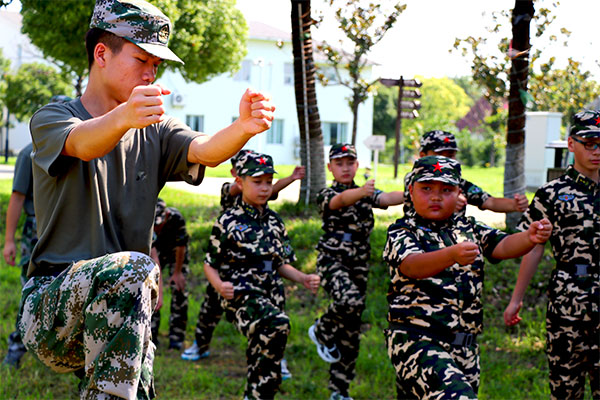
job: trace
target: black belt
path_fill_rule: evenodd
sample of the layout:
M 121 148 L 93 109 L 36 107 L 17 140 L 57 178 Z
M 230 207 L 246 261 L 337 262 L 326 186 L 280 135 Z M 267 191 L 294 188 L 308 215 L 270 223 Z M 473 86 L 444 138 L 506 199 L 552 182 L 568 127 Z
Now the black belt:
M 260 261 L 248 264 L 245 264 L 244 267 L 248 269 L 254 268 L 264 273 L 271 272 L 273 272 L 273 260 L 263 260 L 261 261 Z
M 331 232 L 326 235 L 331 236 L 345 242 L 351 242 L 360 240 L 357 233 L 345 233 Z
M 559 269 L 569 273 L 573 273 L 575 276 L 582 277 L 588 276 L 594 273 L 598 273 L 599 267 L 588 264 L 578 263 L 567 263 L 558 261 L 556 266 L 558 270 Z
M 407 332 L 409 335 L 426 336 L 436 340 L 450 344 L 454 346 L 465 347 L 470 347 L 475 341 L 477 335 L 464 332 L 442 332 L 440 331 L 434 332 L 420 328 L 415 327 L 411 325 L 403 325 L 392 322 L 389 322 L 389 330 L 401 330 Z

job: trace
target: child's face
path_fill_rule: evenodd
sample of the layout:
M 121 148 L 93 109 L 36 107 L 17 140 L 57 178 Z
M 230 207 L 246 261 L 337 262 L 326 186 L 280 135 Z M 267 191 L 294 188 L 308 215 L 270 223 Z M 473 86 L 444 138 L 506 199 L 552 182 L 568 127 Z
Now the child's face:
M 427 156 L 442 156 L 453 159 L 456 159 L 457 150 L 444 150 L 437 152 L 433 150 L 430 149 L 425 152 L 420 152 L 420 156 L 422 157 Z
M 423 182 L 416 182 L 410 186 L 409 189 L 416 213 L 422 217 L 429 220 L 440 221 L 450 218 L 454 212 L 458 200 L 459 192 L 458 186 L 454 186 L 443 182 L 435 181 L 427 181 Z
M 352 157 L 343 157 L 339 158 L 335 158 L 328 163 L 328 168 L 331 172 L 335 180 L 340 183 L 345 184 L 351 184 L 356 174 L 359 165 L 357 159 Z
M 578 171 L 588 174 L 595 174 L 600 168 L 600 148 L 596 148 L 595 150 L 586 150 L 583 144 L 576 141 L 579 140 L 586 143 L 593 143 L 600 144 L 600 138 L 590 138 L 568 137 L 568 147 L 569 151 L 573 152 L 575 160 L 574 165 Z
M 240 177 L 236 177 L 236 181 L 242 188 L 242 197 L 245 202 L 255 207 L 260 208 L 265 205 L 272 194 L 272 188 L 273 174 L 264 174 L 256 177 L 246 176 Z

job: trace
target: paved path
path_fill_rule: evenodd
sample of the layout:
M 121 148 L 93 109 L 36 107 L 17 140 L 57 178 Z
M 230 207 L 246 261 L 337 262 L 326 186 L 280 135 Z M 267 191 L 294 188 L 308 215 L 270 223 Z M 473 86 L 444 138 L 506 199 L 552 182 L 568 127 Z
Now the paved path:
M 205 178 L 203 182 L 198 186 L 190 185 L 184 182 L 171 182 L 167 183 L 168 187 L 180 190 L 207 195 L 220 196 L 220 190 L 223 183 L 231 181 L 231 178 Z M 467 208 L 467 215 L 471 215 L 482 222 L 494 227 L 503 228 L 505 225 L 505 214 L 479 210 L 477 207 L 468 205 Z M 290 201 L 294 202 L 297 201 L 300 187 L 300 182 L 296 181 L 281 191 L 276 202 Z M 0 179 L 12 179 L 14 167 L 9 165 L 0 164 Z M 374 209 L 376 214 L 384 213 L 402 215 L 402 206 L 395 206 L 385 210 Z

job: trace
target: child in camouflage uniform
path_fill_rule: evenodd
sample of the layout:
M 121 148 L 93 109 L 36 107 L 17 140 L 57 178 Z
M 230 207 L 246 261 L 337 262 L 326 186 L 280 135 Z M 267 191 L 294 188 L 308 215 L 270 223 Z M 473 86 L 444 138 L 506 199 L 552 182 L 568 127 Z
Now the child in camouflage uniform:
M 223 311 L 220 305 L 221 300 L 218 294 L 210 284 L 207 284 L 206 293 L 198 315 L 198 319 L 195 331 L 195 340 L 192 346 L 188 348 L 182 353 L 181 358 L 185 360 L 196 361 L 209 356 L 209 346 L 214 330 L 220 319 Z M 236 206 L 236 202 L 241 198 L 241 188 L 235 181 L 222 184 L 221 197 L 220 203 L 222 209 L 222 213 Z M 301 166 L 294 168 L 292 175 L 278 180 L 273 186 L 273 193 L 270 200 L 273 200 L 277 198 L 279 191 L 290 185 L 293 181 L 304 178 L 305 172 L 305 168 Z M 231 158 L 232 167 L 230 172 L 234 178 L 237 176 L 236 167 L 239 160 L 246 154 L 253 150 L 243 149 Z M 282 361 L 282 376 L 283 380 L 291 378 L 291 374 L 287 368 L 287 364 L 284 358 Z
M 528 201 L 525 195 L 521 194 L 515 194 L 513 199 L 493 197 L 476 185 L 466 180 L 461 178 L 460 185 L 461 192 L 457 206 L 457 212 L 464 215 L 466 210 L 466 204 L 474 205 L 483 210 L 488 210 L 505 213 L 512 212 L 521 212 L 525 211 L 528 205 Z M 456 159 L 456 155 L 458 151 L 457 143 L 454 134 L 440 130 L 434 130 L 426 133 L 420 138 L 420 157 L 438 155 Z M 404 210 L 405 212 L 412 207 L 412 203 L 408 189 L 412 177 L 412 173 L 408 173 L 405 178 L 405 203 Z
M 331 363 L 330 370 L 329 388 L 333 399 L 349 399 L 349 386 L 354 376 L 355 365 L 359 350 L 361 318 L 365 305 L 370 248 L 369 237 L 374 225 L 372 207 L 385 208 L 390 205 L 402 204 L 403 192 L 385 193 L 374 188 L 374 180 L 367 181 L 364 186 L 358 187 L 354 182 L 358 164 L 355 147 L 349 144 L 334 144 L 330 150 L 328 167 L 334 178 L 333 185 L 320 191 L 317 196 L 318 207 L 323 219 L 323 228 L 325 232 L 318 242 L 317 274 L 321 277 L 322 285 L 332 299 L 327 311 L 309 328 L 309 337 L 316 345 L 318 354 L 324 361 Z
M 154 229 L 155 234 L 152 246 L 156 253 L 161 270 L 167 270 L 170 274 L 169 282 L 172 294 L 170 309 L 169 328 L 169 349 L 181 350 L 187 325 L 188 297 L 189 293 L 186 289 L 186 279 L 189 272 L 188 244 L 189 238 L 186 228 L 186 222 L 180 211 L 173 207 L 167 207 L 163 199 L 158 199 L 156 206 Z M 153 342 L 158 345 L 158 337 L 160 322 L 160 310 L 156 309 L 153 315 L 151 323 Z
M 586 110 L 574 115 L 568 141 L 568 150 L 574 153 L 574 164 L 569 166 L 564 175 L 543 185 L 537 192 L 528 210 L 523 216 L 518 228 L 526 229 L 534 219 L 548 218 L 554 227 L 550 241 L 556 262 L 550 281 L 546 319 L 547 339 L 547 355 L 549 364 L 551 397 L 557 399 L 584 397 L 585 377 L 589 376 L 593 399 L 600 398 L 600 283 L 599 279 L 600 253 L 600 188 L 599 184 L 600 154 L 600 112 Z M 504 313 L 506 325 L 514 325 L 522 319 L 518 315 L 525 290 L 543 255 L 544 247 L 539 245 L 523 258 L 517 282 L 510 303 Z
M 216 221 L 211 234 L 204 267 L 208 280 L 222 297 L 222 306 L 228 318 L 248 340 L 247 357 L 248 368 L 245 398 L 273 398 L 278 390 L 281 380 L 281 370 L 280 366 L 290 329 L 289 319 L 284 311 L 284 290 L 281 277 L 301 283 L 315 294 L 319 285 L 319 276 L 303 274 L 290 265 L 295 259 L 283 222 L 279 216 L 266 205 L 272 193 L 272 177 L 275 172 L 271 156 L 250 152 L 242 156 L 237 165 L 236 183 L 242 188 L 242 197 L 235 207 L 224 212 Z
M 482 330 L 482 297 L 484 256 L 492 262 L 525 254 L 537 244 L 547 241 L 551 231 L 551 224 L 545 219 L 531 224 L 528 231 L 510 235 L 479 223 L 472 218 L 454 214 L 461 180 L 460 165 L 456 160 L 440 156 L 426 156 L 416 161 L 412 170 L 413 179 L 409 189 L 414 206 L 405 216 L 389 227 L 383 258 L 388 263 L 391 281 L 388 293 L 389 310 L 388 314 L 389 328 L 385 331 L 388 353 L 396 372 L 397 398 L 459 399 L 476 399 L 479 383 L 479 349 L 475 338 Z

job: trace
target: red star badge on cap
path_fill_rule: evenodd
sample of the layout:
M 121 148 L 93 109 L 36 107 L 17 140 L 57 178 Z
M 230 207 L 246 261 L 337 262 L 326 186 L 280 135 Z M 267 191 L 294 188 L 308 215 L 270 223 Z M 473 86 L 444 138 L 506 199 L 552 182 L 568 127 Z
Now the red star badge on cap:
M 266 161 L 262 156 L 259 160 L 259 164 L 261 165 L 266 164 Z
M 447 137 L 445 137 L 443 141 L 445 142 L 443 143 L 449 143 L 450 141 L 451 140 Z
M 595 123 L 596 125 L 600 125 L 600 117 L 599 117 L 595 119 Z
M 348 147 L 344 145 L 345 146 L 342 146 L 341 150 L 343 151 L 347 151 L 348 149 Z
M 434 165 L 434 171 L 432 172 L 440 171 L 438 172 L 442 172 L 441 165 L 439 163 L 438 161 L 438 163 Z

